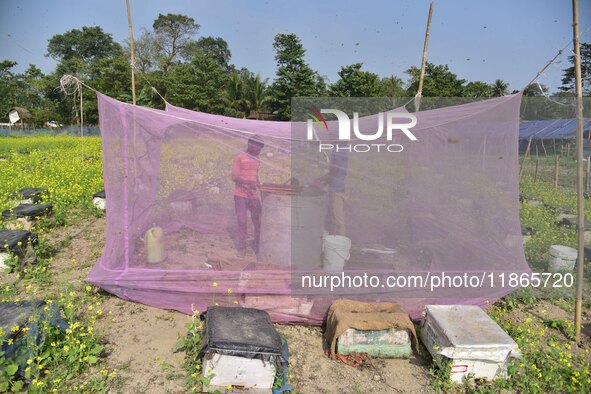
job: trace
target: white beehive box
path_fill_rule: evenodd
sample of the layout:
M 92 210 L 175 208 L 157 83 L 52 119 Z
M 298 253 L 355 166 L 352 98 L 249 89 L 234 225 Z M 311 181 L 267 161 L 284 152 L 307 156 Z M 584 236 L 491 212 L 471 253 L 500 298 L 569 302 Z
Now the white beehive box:
M 202 374 L 210 383 L 203 388 L 211 392 L 217 389 L 225 393 L 229 385 L 250 394 L 257 393 L 271 394 L 277 366 L 286 364 L 287 361 L 282 354 L 283 346 L 279 334 L 274 327 L 268 313 L 262 310 L 250 308 L 230 307 L 221 307 L 217 306 L 208 308 L 205 314 L 205 323 L 203 332 L 201 353 L 202 359 Z
M 520 353 L 517 345 L 480 307 L 468 305 L 426 305 L 425 310 L 425 315 L 421 323 L 421 339 L 437 363 L 452 362 L 451 375 L 451 380 L 460 383 L 467 378 L 471 378 L 492 380 L 496 377 L 506 377 L 508 362 L 515 358 L 520 358 Z
M 8 267 L 5 262 L 9 259 L 10 255 L 8 253 L 4 252 L 0 252 L 0 270 L 2 270 L 8 268 Z M 1 271 L 0 273 L 1 275 Z
M 225 393 L 229 384 L 235 388 L 245 390 L 249 393 L 271 393 L 273 384 L 275 379 L 276 369 L 272 363 L 261 360 L 215 353 L 207 353 L 203 358 L 203 368 L 204 376 L 213 376 L 207 389 L 209 392 L 213 392 L 217 389 Z
M 106 211 L 106 199 L 104 198 L 98 197 L 94 197 L 93 200 L 93 205 L 97 207 L 99 209 L 104 211 L 105 209 Z

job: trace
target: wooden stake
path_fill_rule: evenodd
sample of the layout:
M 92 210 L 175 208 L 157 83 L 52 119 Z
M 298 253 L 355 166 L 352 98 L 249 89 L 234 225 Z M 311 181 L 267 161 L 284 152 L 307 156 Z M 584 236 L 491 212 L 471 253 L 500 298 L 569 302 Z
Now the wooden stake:
M 530 153 L 530 150 L 532 141 L 532 137 L 529 138 L 531 139 L 529 139 L 525 154 L 525 157 L 528 157 Z
M 136 103 L 135 76 L 135 68 L 134 61 L 135 63 L 134 54 L 134 44 L 132 26 L 131 16 L 130 9 L 130 4 L 129 0 L 126 0 L 126 4 L 128 20 L 130 39 L 130 59 L 131 73 L 132 95 L 132 102 L 134 106 Z
M 420 109 L 420 104 L 422 95 L 422 91 L 426 66 L 427 57 L 427 53 L 428 43 L 430 35 L 430 30 L 433 11 L 434 4 L 433 1 L 430 4 L 428 19 L 425 37 L 422 59 L 421 71 L 420 72 L 419 84 L 416 98 L 415 103 L 415 110 L 417 113 Z
M 561 156 L 555 156 L 555 177 L 554 184 L 556 190 L 558 187 L 559 166 L 560 157 Z
M 539 157 L 536 161 L 535 171 L 534 176 L 534 181 L 536 181 L 538 176 L 539 166 Z
M 583 113 L 582 90 L 581 68 L 579 34 L 579 15 L 578 0 L 572 0 L 573 10 L 573 37 L 575 68 L 575 81 L 577 101 L 577 129 L 576 136 L 577 158 L 577 231 L 578 245 L 576 291 L 575 314 L 575 343 L 580 341 L 582 303 L 583 288 L 584 264 L 584 204 L 583 181 Z

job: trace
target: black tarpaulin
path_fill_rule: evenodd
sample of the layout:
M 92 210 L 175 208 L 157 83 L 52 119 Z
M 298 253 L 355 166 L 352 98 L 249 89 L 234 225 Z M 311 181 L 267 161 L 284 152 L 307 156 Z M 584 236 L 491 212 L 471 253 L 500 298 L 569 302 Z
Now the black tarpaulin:
M 25 249 L 29 241 L 35 240 L 35 236 L 31 232 L 22 230 L 0 230 L 0 251 L 7 251 L 9 250 L 15 253 Z M 18 243 L 21 242 L 21 245 Z
M 269 314 L 261 310 L 249 308 L 227 307 L 210 307 L 204 315 L 205 321 L 201 352 L 200 356 L 206 353 L 211 352 L 248 358 L 281 363 L 285 363 L 282 353 L 282 345 L 280 336 L 273 326 Z
M 6 210 L 1 213 L 4 218 L 21 218 L 19 217 L 33 218 L 46 215 L 52 211 L 52 204 L 21 204 L 16 207 L 12 209 Z

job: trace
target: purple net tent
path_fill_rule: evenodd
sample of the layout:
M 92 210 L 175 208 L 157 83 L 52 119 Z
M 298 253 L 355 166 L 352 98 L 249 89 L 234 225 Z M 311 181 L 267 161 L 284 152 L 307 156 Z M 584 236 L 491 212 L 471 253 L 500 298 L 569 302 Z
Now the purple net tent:
M 237 230 L 233 192 L 235 187 L 230 175 L 234 158 L 246 148 L 247 140 L 256 134 L 264 140 L 259 173 L 262 183 L 295 185 L 293 189 L 304 190 L 326 171 L 326 155 L 318 151 L 318 143 L 306 140 L 307 123 L 246 120 L 195 112 L 167 104 L 166 111 L 134 106 L 98 94 L 107 205 L 107 236 L 104 253 L 86 279 L 119 297 L 150 305 L 190 313 L 192 309 L 204 310 L 210 304 L 253 307 L 267 310 L 275 322 L 321 323 L 334 297 L 399 302 L 416 318 L 426 303 L 456 303 L 479 304 L 502 297 L 515 289 L 482 283 L 468 287 L 434 290 L 431 282 L 405 288 L 381 285 L 354 289 L 296 288 L 303 274 L 323 276 L 327 273 L 321 260 L 325 218 L 321 211 L 324 205 L 323 192 L 310 198 L 279 194 L 268 188 L 262 195 L 261 247 L 271 250 L 265 257 L 237 254 Z M 403 133 L 395 133 L 390 142 L 404 145 L 403 153 L 353 153 L 349 154 L 346 205 L 347 236 L 351 241 L 350 256 L 343 270 L 352 275 L 375 272 L 377 276 L 411 274 L 427 276 L 432 272 L 469 273 L 481 276 L 530 271 L 524 257 L 519 218 L 518 179 L 518 143 L 520 94 L 416 113 L 417 123 L 413 130 L 418 140 L 410 142 Z M 325 129 L 317 127 L 315 139 L 334 142 L 336 122 L 329 120 Z M 377 116 L 365 116 L 358 121 L 363 130 L 375 128 Z M 305 210 L 315 213 L 304 217 L 299 214 Z M 254 234 L 251 221 L 247 234 Z

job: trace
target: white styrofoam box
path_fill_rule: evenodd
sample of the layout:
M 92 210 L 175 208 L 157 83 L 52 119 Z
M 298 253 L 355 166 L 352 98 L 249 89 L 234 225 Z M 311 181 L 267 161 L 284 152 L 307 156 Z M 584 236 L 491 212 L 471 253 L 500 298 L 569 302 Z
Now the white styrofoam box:
M 520 353 L 517 345 L 480 307 L 469 305 L 426 305 L 425 310 L 425 315 L 421 323 L 421 339 L 437 363 L 445 362 L 445 358 L 452 360 L 451 380 L 458 383 L 469 377 L 480 378 L 491 380 L 497 377 L 506 377 L 508 362 L 514 358 L 520 358 Z
M 0 252 L 0 269 L 3 269 L 1 270 L 8 268 L 6 264 L 5 263 L 6 260 L 10 257 L 8 253 L 4 252 Z
M 202 370 L 205 377 L 213 376 L 210 381 L 209 390 L 222 387 L 225 391 L 228 385 L 247 389 L 268 389 L 270 394 L 275 378 L 276 370 L 273 363 L 264 361 L 259 359 L 252 359 L 229 355 L 225 355 L 209 352 L 203 357 Z
M 94 197 L 93 199 L 93 203 L 98 209 L 105 210 L 106 208 L 106 199 L 98 197 Z

